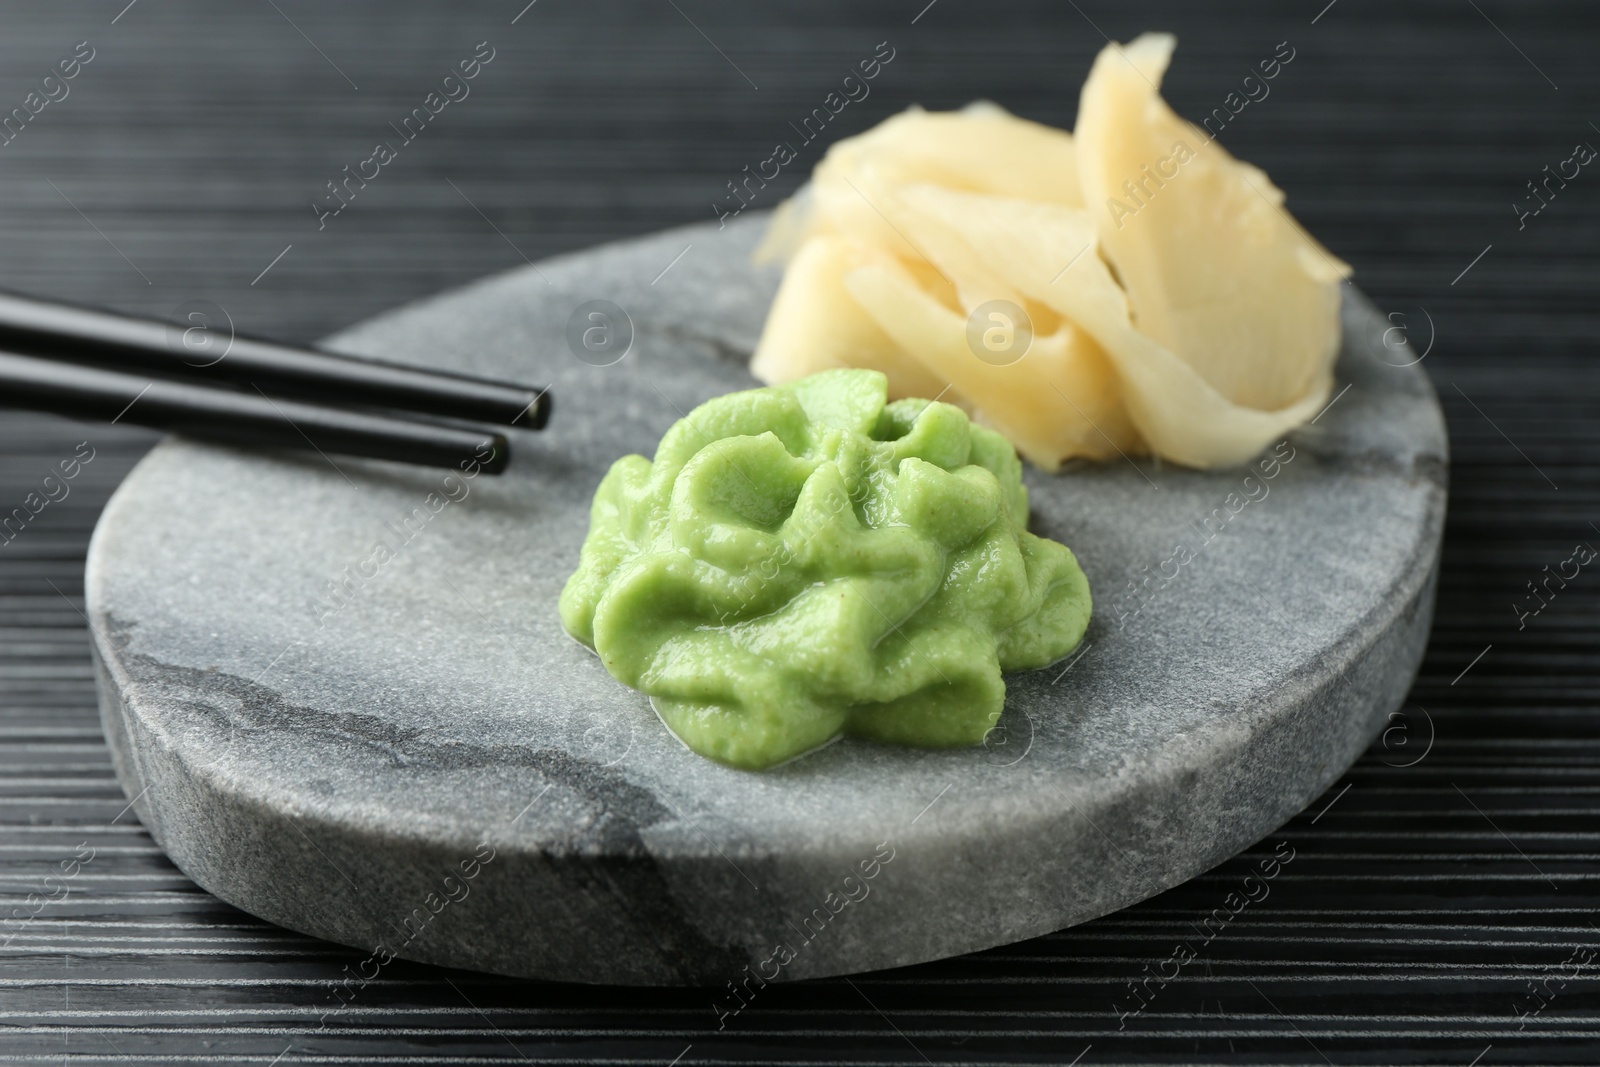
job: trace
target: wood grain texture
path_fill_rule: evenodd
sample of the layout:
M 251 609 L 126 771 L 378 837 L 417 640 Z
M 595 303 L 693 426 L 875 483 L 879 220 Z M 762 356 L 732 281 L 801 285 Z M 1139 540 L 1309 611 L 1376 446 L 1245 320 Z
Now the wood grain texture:
M 1452 498 L 1434 639 L 1406 717 L 1336 788 L 1256 850 L 1148 903 L 1077 929 L 968 958 L 836 982 L 765 991 L 721 1031 L 707 993 L 619 991 L 521 983 L 395 962 L 319 1028 L 356 953 L 275 929 L 215 901 L 176 872 L 132 819 L 100 740 L 80 597 L 83 554 L 99 507 L 151 438 L 147 433 L 0 412 L 0 513 L 8 512 L 84 440 L 96 453 L 63 498 L 0 548 L 0 917 L 25 903 L 82 843 L 95 850 L 61 900 L 0 938 L 0 1062 L 209 1063 L 776 1062 L 1342 1063 L 1593 1063 L 1600 1055 L 1600 967 L 1566 962 L 1597 947 L 1600 894 L 1600 579 L 1586 570 L 1521 627 L 1512 605 L 1584 540 L 1600 543 L 1600 381 L 1592 368 L 1600 327 L 1600 174 L 1585 169 L 1520 229 L 1512 204 L 1581 140 L 1600 144 L 1595 11 L 1578 2 L 1113 4 L 608 2 L 516 3 L 237 3 L 13 0 L 0 14 L 0 113 L 21 103 L 51 64 L 87 39 L 96 58 L 0 152 L 1 286 L 159 315 L 200 298 L 225 307 L 240 329 L 304 341 L 404 301 L 542 256 L 705 217 L 740 168 L 756 162 L 881 40 L 898 50 L 866 101 L 841 113 L 827 137 L 853 133 L 914 102 L 944 108 L 987 96 L 1031 118 L 1070 126 L 1083 73 L 1106 38 L 1172 28 L 1181 38 L 1168 96 L 1191 119 L 1205 115 L 1283 40 L 1297 51 L 1266 98 L 1233 118 L 1221 139 L 1288 189 L 1290 206 L 1422 346 L 1451 423 Z M 497 50 L 465 101 L 449 107 L 321 232 L 308 203 L 484 39 Z M 1129 982 L 1155 972 L 1282 839 L 1296 858 L 1135 1016 Z M 767 191 L 775 202 L 815 160 L 815 152 Z

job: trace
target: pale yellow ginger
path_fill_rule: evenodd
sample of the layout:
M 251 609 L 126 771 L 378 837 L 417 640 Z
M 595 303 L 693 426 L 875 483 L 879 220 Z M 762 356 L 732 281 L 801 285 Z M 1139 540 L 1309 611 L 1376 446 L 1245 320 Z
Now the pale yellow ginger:
M 779 209 L 760 254 L 789 263 L 751 367 L 759 378 L 775 384 L 838 366 L 883 370 L 893 396 L 934 396 L 961 405 L 1010 438 L 1025 457 L 1049 470 L 1068 458 L 1150 453 L 1196 468 L 1237 463 L 1314 415 L 1328 400 L 1339 339 L 1339 285 L 1350 270 L 1306 235 L 1282 207 L 1283 195 L 1260 170 L 1233 158 L 1203 130 L 1177 117 L 1157 93 L 1175 39 L 1153 34 L 1101 52 L 1082 91 L 1076 136 L 1012 116 L 989 103 L 946 114 L 912 109 L 831 148 L 802 194 Z M 1032 336 L 1020 358 L 988 358 L 978 344 L 995 300 L 1021 309 Z

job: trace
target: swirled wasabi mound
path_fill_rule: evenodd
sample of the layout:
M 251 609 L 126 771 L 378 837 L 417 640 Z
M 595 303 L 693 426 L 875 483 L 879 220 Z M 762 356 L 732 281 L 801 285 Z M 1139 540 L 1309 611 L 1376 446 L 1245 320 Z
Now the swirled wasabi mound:
M 945 747 L 978 744 L 1001 715 L 1005 692 L 1002 672 L 1044 667 L 1070 653 L 1083 636 L 1092 608 L 1087 581 L 1069 548 L 1025 530 L 1029 504 L 1012 444 L 951 405 L 911 398 L 887 403 L 887 378 L 877 371 L 835 369 L 785 385 L 725 395 L 698 407 L 666 432 L 652 461 L 633 454 L 617 461 L 598 487 L 579 564 L 559 599 L 567 632 L 595 650 L 614 678 L 649 695 L 665 724 L 696 753 L 744 769 L 768 768 L 843 735 L 914 746 Z

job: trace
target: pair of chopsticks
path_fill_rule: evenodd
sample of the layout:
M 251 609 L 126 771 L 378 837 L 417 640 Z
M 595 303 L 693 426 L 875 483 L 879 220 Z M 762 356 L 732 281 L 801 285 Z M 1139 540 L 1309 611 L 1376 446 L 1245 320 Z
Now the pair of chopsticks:
M 466 422 L 527 429 L 543 429 L 550 412 L 549 390 L 464 375 L 368 360 L 239 336 L 211 325 L 171 324 L 0 292 L 0 406 L 27 408 L 93 421 L 123 422 L 223 443 L 257 447 L 296 448 L 439 467 L 466 468 L 476 462 L 484 473 L 500 473 L 510 457 L 505 434 Z

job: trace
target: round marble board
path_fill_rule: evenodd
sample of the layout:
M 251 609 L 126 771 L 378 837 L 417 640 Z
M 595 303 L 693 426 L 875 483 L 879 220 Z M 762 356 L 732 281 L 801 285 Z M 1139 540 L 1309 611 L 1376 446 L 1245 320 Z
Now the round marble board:
M 244 452 L 171 438 L 140 463 L 108 505 L 91 546 L 86 584 L 105 724 L 121 781 L 158 844 L 202 887 L 253 915 L 372 954 L 362 973 L 394 956 L 515 975 L 596 983 L 705 985 L 814 977 L 908 964 L 1016 941 L 1109 913 L 1188 879 L 1261 839 L 1333 783 L 1404 699 L 1428 635 L 1446 494 L 1447 447 L 1440 407 L 1424 373 L 1372 306 L 1348 289 L 1334 403 L 1250 468 L 1200 473 L 1139 459 L 1027 475 L 1035 530 L 1071 546 L 1093 583 L 1096 615 L 1074 659 L 1008 679 L 1006 714 L 983 747 L 933 752 L 846 740 L 767 773 L 732 770 L 695 755 L 558 625 L 557 595 L 576 563 L 593 491 L 611 462 L 630 451 L 648 455 L 673 421 L 708 397 L 756 385 L 745 368 L 779 275 L 749 263 L 763 220 L 691 227 L 546 261 L 396 310 L 330 339 L 339 350 L 554 385 L 555 415 L 544 434 L 515 432 L 513 467 L 496 479 L 311 453 Z M 574 310 L 593 299 L 615 303 L 613 343 L 627 355 L 577 358 L 567 340 Z

